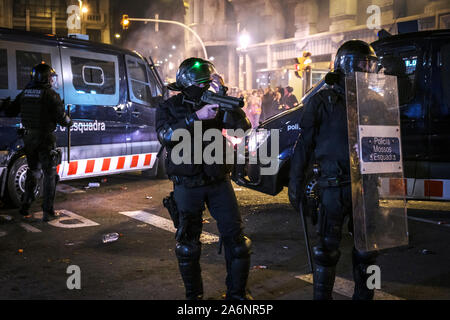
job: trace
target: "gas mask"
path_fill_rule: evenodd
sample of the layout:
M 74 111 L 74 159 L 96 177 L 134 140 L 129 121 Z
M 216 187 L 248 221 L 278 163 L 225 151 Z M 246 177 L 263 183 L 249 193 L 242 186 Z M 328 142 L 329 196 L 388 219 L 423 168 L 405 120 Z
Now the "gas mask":
M 200 99 L 204 92 L 208 90 L 209 88 L 209 84 L 203 84 L 203 83 L 199 85 L 192 85 L 187 88 L 183 90 L 184 95 L 190 100 L 197 101 Z

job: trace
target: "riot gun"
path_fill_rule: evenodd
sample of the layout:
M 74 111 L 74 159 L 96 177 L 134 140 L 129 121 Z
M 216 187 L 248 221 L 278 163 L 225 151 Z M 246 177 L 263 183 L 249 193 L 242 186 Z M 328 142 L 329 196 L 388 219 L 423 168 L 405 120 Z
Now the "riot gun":
M 210 104 L 215 104 L 219 105 L 219 110 L 228 111 L 234 111 L 239 108 L 243 108 L 244 104 L 243 98 L 237 98 L 212 92 L 208 90 L 204 92 L 199 101 L 195 101 L 184 98 L 183 102 L 193 105 L 194 109 L 199 109 L 205 105 Z
M 222 94 L 213 92 L 208 90 L 204 92 L 200 99 L 197 101 L 190 100 L 184 97 L 182 101 L 192 105 L 195 110 L 199 109 L 205 105 L 210 104 L 215 104 L 219 105 L 218 110 L 222 112 L 223 115 L 222 120 L 225 129 L 234 129 L 239 117 L 236 117 L 235 114 L 239 114 L 245 117 L 245 114 L 242 109 L 244 105 L 244 101 L 243 98 L 238 98 L 227 96 L 225 92 L 221 91 Z
M 228 111 L 233 111 L 238 108 L 243 108 L 244 104 L 244 102 L 243 98 L 237 98 L 229 96 L 223 95 L 218 94 L 211 91 L 207 91 L 201 96 L 201 101 L 206 104 L 218 104 L 219 106 L 219 110 Z

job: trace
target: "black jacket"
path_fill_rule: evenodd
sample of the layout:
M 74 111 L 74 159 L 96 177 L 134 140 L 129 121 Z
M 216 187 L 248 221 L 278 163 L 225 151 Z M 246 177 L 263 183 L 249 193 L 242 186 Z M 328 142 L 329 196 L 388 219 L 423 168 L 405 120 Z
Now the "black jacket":
M 320 165 L 321 176 L 326 178 L 343 177 L 350 177 L 350 171 L 346 103 L 344 90 L 336 85 L 332 87 L 327 85 L 316 93 L 307 103 L 300 124 L 302 131 L 296 143 L 291 163 L 289 189 L 289 194 L 290 198 L 295 197 L 298 199 L 302 198 L 303 187 L 306 177 L 306 171 L 313 160 Z
M 221 164 L 207 164 L 203 163 L 199 164 L 194 164 L 194 122 L 199 121 L 191 105 L 183 102 L 183 94 L 181 93 L 172 97 L 161 103 L 156 113 L 156 129 L 160 143 L 166 148 L 168 154 L 166 162 L 166 172 L 169 177 L 174 176 L 182 176 L 186 177 L 197 176 L 203 174 L 209 177 L 222 178 L 230 173 L 232 165 L 226 165 L 225 158 Z M 190 163 L 175 164 L 172 160 L 171 151 L 179 141 L 171 141 L 172 133 L 178 129 L 187 129 L 191 134 L 191 159 Z M 220 111 L 215 119 L 201 121 L 202 127 L 202 135 L 207 130 L 212 128 L 222 130 L 223 126 L 222 121 L 223 113 Z M 221 135 L 224 147 L 223 151 L 224 159 L 226 155 L 226 146 L 228 141 Z M 204 149 L 212 142 L 202 142 L 202 155 Z M 241 128 L 246 131 L 249 128 Z M 244 113 L 241 114 L 245 117 Z
M 65 112 L 64 105 L 58 93 L 54 91 L 50 85 L 38 84 L 31 82 L 16 98 L 14 101 L 5 107 L 5 114 L 10 117 L 18 116 L 20 114 L 22 124 L 26 129 L 37 130 L 47 134 L 55 131 L 57 124 L 64 126 L 70 126 L 72 122 Z

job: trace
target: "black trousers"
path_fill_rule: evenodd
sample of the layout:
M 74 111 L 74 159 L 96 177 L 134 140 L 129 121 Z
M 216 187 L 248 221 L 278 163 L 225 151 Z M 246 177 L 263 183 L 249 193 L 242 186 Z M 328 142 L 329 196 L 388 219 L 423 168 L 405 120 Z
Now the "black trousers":
M 247 248 L 243 245 L 244 237 L 241 217 L 236 197 L 230 179 L 227 179 L 203 186 L 190 188 L 180 184 L 174 184 L 174 197 L 180 215 L 187 220 L 183 235 L 177 244 L 177 248 L 184 248 L 185 252 L 179 249 L 177 256 L 180 264 L 180 270 L 184 279 L 188 298 L 201 295 L 202 290 L 199 260 L 201 248 L 200 237 L 202 230 L 202 214 L 206 205 L 217 224 L 224 248 L 227 272 L 226 284 L 227 288 L 227 294 L 233 295 L 237 292 L 237 296 L 243 296 L 245 292 L 245 286 L 248 275 L 250 261 L 248 255 Z M 235 251 L 242 252 L 242 247 L 245 252 L 241 257 Z M 189 261 L 182 265 L 182 261 Z
M 53 213 L 53 206 L 56 190 L 56 185 L 58 177 L 56 170 L 56 167 L 58 163 L 58 157 L 53 135 L 48 133 L 44 134 L 37 131 L 30 131 L 23 136 L 24 144 L 24 149 L 27 160 L 28 166 L 27 176 L 25 184 L 25 192 L 22 201 L 22 209 L 28 209 L 35 198 L 35 194 L 36 188 L 43 175 L 43 188 L 42 193 L 43 199 L 42 208 L 45 213 Z
M 188 212 L 197 213 L 201 217 L 202 213 L 205 209 L 206 204 L 212 216 L 217 222 L 218 228 L 221 236 L 226 237 L 232 237 L 238 235 L 242 232 L 242 221 L 238 206 L 237 200 L 232 186 L 230 180 L 225 180 L 199 187 L 189 188 L 181 184 L 174 184 L 174 196 L 179 213 Z
M 321 205 L 318 224 L 318 234 L 320 238 L 320 244 L 327 250 L 331 251 L 339 248 L 342 236 L 342 231 L 344 220 L 347 215 L 352 219 L 352 210 L 351 187 L 350 185 L 342 187 L 337 187 L 325 188 L 321 190 Z
M 317 228 L 318 226 L 319 243 L 314 249 L 314 256 L 316 265 L 314 273 L 314 299 L 331 299 L 331 295 L 335 280 L 336 264 L 338 263 L 340 256 L 339 248 L 342 237 L 342 231 L 345 217 L 349 214 L 350 220 L 349 228 L 353 233 L 352 212 L 351 185 L 346 186 L 325 188 L 321 190 L 321 205 Z M 369 265 L 375 264 L 378 253 L 374 252 L 361 252 L 353 248 L 352 255 L 353 275 L 355 283 L 355 288 L 353 299 L 359 299 L 368 300 L 373 299 L 374 291 L 367 288 L 366 282 L 368 278 L 366 271 Z

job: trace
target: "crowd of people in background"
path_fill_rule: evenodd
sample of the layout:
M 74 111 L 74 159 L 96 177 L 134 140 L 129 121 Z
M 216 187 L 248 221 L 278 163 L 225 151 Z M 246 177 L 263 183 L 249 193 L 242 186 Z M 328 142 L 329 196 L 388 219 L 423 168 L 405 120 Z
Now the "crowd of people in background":
M 259 123 L 281 112 L 292 108 L 298 105 L 297 97 L 293 93 L 293 88 L 289 86 L 285 87 L 278 87 L 274 88 L 268 87 L 264 89 L 242 90 L 235 89 L 228 93 L 236 97 L 244 98 L 245 104 L 243 109 L 245 112 L 251 123 L 253 128 L 257 127 Z

